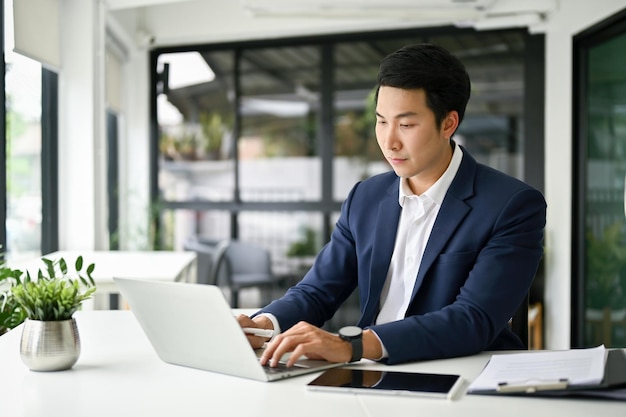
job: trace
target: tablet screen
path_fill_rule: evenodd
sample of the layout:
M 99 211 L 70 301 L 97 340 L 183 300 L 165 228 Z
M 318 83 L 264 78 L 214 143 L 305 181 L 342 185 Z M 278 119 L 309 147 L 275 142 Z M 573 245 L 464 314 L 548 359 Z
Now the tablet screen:
M 364 392 L 385 394 L 416 395 L 446 398 L 451 398 L 462 383 L 459 375 L 404 372 L 394 371 L 367 370 L 343 368 L 335 368 L 326 371 L 308 384 L 309 389 L 357 392 Z

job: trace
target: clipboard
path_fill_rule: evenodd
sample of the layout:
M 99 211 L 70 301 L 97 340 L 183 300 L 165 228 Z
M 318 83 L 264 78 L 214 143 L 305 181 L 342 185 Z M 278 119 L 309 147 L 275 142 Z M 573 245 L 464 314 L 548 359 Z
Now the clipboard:
M 511 383 L 504 381 L 498 383 L 497 389 L 489 389 L 467 390 L 469 395 L 502 395 L 556 397 L 583 397 L 588 398 L 592 397 L 616 400 L 626 401 L 626 349 L 609 349 L 607 353 L 604 368 L 604 375 L 600 383 L 588 384 L 570 384 L 568 378 L 550 379 L 552 380 L 530 379 L 526 381 Z

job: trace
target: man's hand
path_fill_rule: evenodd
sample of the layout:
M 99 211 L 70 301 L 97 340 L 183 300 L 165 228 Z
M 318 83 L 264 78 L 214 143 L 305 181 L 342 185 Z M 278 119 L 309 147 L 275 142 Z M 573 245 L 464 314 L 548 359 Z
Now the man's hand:
M 268 329 L 273 330 L 273 325 L 271 321 L 267 318 L 262 316 L 256 317 L 252 319 L 246 315 L 242 314 L 237 317 L 237 320 L 242 328 L 246 327 L 264 329 Z M 246 334 L 247 339 L 253 348 L 256 349 L 263 347 L 268 338 Z
M 275 337 L 268 345 L 261 358 L 261 364 L 265 365 L 268 363 L 272 366 L 276 366 L 284 354 L 291 352 L 286 365 L 291 367 L 302 355 L 312 359 L 323 359 L 332 362 L 347 362 L 351 359 L 352 351 L 351 344 L 344 341 L 338 336 L 323 330 L 306 322 L 300 322 L 285 332 Z

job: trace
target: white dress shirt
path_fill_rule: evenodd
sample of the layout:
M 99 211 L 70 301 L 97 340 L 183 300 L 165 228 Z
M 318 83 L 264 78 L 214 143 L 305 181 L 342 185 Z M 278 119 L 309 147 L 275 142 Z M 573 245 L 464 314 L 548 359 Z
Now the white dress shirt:
M 376 324 L 384 323 L 403 319 L 408 308 L 424 251 L 434 224 L 448 189 L 458 170 L 462 159 L 462 151 L 459 146 L 455 146 L 450 164 L 444 173 L 429 189 L 419 196 L 414 194 L 410 189 L 406 177 L 400 180 L 399 203 L 402 208 L 393 252 L 384 287 L 381 296 L 379 313 L 376 320 Z

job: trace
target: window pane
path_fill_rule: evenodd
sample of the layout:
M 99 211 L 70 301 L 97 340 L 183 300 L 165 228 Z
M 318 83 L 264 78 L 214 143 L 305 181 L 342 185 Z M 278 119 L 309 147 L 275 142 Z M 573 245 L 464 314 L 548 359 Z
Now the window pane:
M 319 113 L 320 52 L 318 47 L 301 46 L 297 47 L 268 48 L 247 50 L 242 53 L 240 71 L 242 90 L 241 108 L 242 128 L 238 146 L 240 169 L 241 198 L 245 201 L 302 201 L 319 200 L 321 196 L 321 167 L 316 136 Z
M 322 242 L 322 223 L 323 219 L 321 213 L 303 212 L 293 212 L 249 212 L 241 213 L 239 217 L 240 239 L 258 244 L 271 251 L 273 268 L 275 274 L 290 276 L 294 280 L 298 280 L 310 266 L 314 257 L 325 242 Z
M 161 230 L 156 238 L 159 249 L 178 250 L 183 250 L 186 239 L 192 237 L 209 242 L 214 242 L 230 238 L 230 221 L 231 217 L 229 212 L 216 210 L 206 211 L 202 211 L 179 209 L 172 210 L 168 209 L 161 211 Z
M 7 246 L 6 251 L 8 259 L 24 259 L 39 256 L 41 251 L 41 112 L 41 99 L 42 95 L 41 84 L 42 73 L 41 65 L 35 61 L 13 52 L 13 23 L 12 2 L 5 2 L 5 48 L 6 74 L 7 172 Z
M 218 201 L 230 201 L 234 198 L 233 127 L 232 81 L 233 63 L 233 53 L 229 51 L 210 53 L 188 52 L 161 54 L 158 59 L 158 70 L 168 82 L 160 81 L 161 91 L 157 100 L 157 113 L 159 128 L 159 161 L 160 165 L 159 184 L 163 196 L 166 200 L 179 201 L 197 200 Z
M 523 110 L 524 100 L 524 68 L 525 44 L 524 35 L 519 32 L 512 31 L 499 34 L 480 33 L 463 38 L 464 44 L 458 43 L 453 36 L 434 37 L 431 41 L 444 45 L 463 62 L 471 78 L 472 90 L 465 117 L 454 138 L 459 144 L 464 145 L 476 160 L 520 179 L 524 179 L 523 165 L 524 134 L 523 130 L 524 118 Z
M 473 157 L 486 164 L 523 180 L 523 133 L 521 129 L 523 122 L 523 97 L 524 39 L 520 33 L 504 33 L 500 36 L 476 34 L 431 37 L 428 41 L 447 48 L 462 60 L 472 80 L 472 95 L 462 124 L 454 137 L 457 142 L 466 147 Z M 335 200 L 343 200 L 354 183 L 359 180 L 390 169 L 377 145 L 375 135 L 375 109 L 374 94 L 378 69 L 381 59 L 405 45 L 423 42 L 417 37 L 338 43 L 335 50 L 335 131 L 333 195 Z
M 585 324 L 584 343 L 588 346 L 604 344 L 608 347 L 622 347 L 626 345 L 626 329 L 624 316 L 626 312 L 626 227 L 624 219 L 624 193 L 626 166 L 626 91 L 626 81 L 623 76 L 624 66 L 615 63 L 615 56 L 621 56 L 626 46 L 626 33 L 590 49 L 588 57 L 588 94 L 586 98 L 588 126 L 586 195 L 585 200 L 586 254 L 585 281 Z
M 395 41 L 366 41 L 338 43 L 334 49 L 335 73 L 335 89 L 334 100 L 335 122 L 335 137 L 333 167 L 334 171 L 333 186 L 333 200 L 343 201 L 354 184 L 360 180 L 391 169 L 382 156 L 375 137 L 375 107 L 374 96 L 379 63 L 384 56 L 402 46 Z

